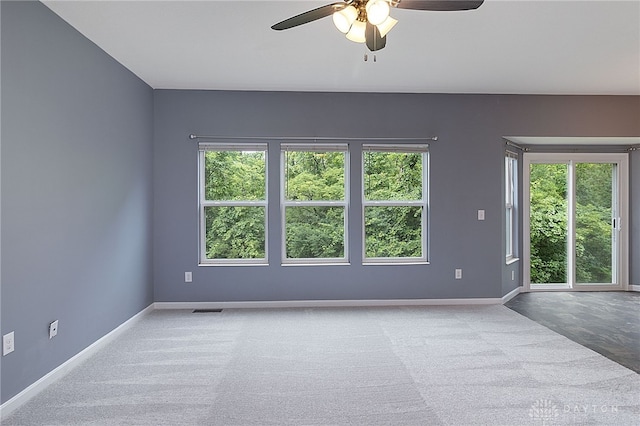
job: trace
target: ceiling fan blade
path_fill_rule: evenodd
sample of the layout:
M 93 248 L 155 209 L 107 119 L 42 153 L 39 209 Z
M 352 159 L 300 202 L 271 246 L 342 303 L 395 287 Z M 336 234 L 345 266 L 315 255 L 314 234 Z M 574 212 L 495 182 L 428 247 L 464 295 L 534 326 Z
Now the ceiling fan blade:
M 291 28 L 311 22 L 331 15 L 335 12 L 343 9 L 349 5 L 344 2 L 340 2 L 327 5 L 308 11 L 287 19 L 273 25 L 271 28 L 275 30 L 283 30 Z
M 402 9 L 420 10 L 435 11 L 450 11 L 473 10 L 478 8 L 483 4 L 484 0 L 397 0 L 397 4 L 396 7 Z
M 366 32 L 365 30 L 366 45 L 369 50 L 373 52 L 381 49 L 386 46 L 386 35 L 382 38 L 378 28 L 374 25 L 368 22 L 367 21 Z

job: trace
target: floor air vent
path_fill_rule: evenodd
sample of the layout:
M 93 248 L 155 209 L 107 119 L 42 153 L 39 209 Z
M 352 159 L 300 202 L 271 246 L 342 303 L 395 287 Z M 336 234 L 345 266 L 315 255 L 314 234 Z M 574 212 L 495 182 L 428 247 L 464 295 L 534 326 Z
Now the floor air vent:
M 222 312 L 222 309 L 196 309 L 192 312 L 195 313 L 218 313 Z

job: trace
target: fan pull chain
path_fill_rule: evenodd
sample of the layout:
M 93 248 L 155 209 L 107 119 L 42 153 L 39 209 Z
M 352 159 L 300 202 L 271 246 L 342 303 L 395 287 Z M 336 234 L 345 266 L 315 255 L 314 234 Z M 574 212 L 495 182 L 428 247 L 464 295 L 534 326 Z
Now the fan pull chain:
M 368 55 L 366 52 L 364 55 L 364 62 L 367 62 L 368 60 Z M 377 62 L 377 55 L 375 54 L 373 54 L 373 62 Z

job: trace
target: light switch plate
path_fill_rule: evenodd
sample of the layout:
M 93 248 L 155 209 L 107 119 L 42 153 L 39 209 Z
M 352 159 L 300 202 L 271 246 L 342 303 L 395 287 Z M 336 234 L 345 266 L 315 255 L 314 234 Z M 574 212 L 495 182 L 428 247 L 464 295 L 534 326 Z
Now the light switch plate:
M 51 339 L 57 335 L 58 329 L 58 320 L 55 320 L 49 324 L 49 339 Z
M 479 210 L 478 211 L 477 216 L 478 214 L 478 220 L 481 221 L 485 220 L 485 210 L 481 210 L 483 209 Z

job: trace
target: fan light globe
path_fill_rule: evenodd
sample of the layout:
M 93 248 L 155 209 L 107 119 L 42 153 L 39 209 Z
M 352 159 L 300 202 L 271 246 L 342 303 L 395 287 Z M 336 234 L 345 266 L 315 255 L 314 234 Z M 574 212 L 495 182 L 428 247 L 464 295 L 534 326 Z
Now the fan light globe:
M 398 21 L 390 16 L 385 20 L 385 21 L 380 24 L 377 25 L 381 37 L 385 37 L 389 32 L 397 23 Z
M 337 29 L 343 33 L 348 33 L 352 25 L 357 18 L 358 14 L 357 8 L 351 5 L 339 11 L 333 13 L 333 22 Z
M 383 23 L 387 19 L 389 15 L 390 10 L 389 3 L 385 0 L 369 0 L 366 4 L 365 8 L 367 15 L 367 19 L 371 24 L 376 25 Z
M 350 40 L 357 43 L 366 43 L 366 34 L 365 36 L 366 28 L 366 23 L 363 21 L 357 20 L 352 24 L 351 28 L 345 37 Z

